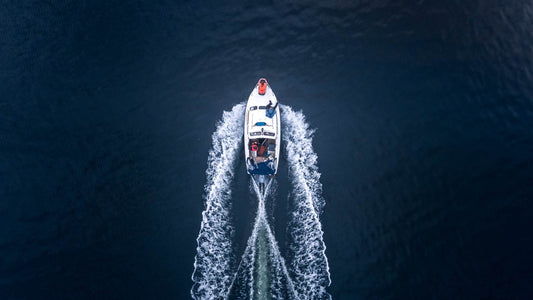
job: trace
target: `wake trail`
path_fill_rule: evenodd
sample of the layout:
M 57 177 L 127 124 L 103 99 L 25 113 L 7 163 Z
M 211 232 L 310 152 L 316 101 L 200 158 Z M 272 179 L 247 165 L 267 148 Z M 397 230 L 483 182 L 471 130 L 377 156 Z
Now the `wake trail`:
M 291 197 L 294 208 L 290 217 L 289 226 L 290 237 L 289 248 L 291 256 L 289 272 L 293 280 L 298 299 L 331 299 L 331 295 L 327 293 L 326 289 L 331 283 L 328 261 L 325 252 L 326 247 L 323 238 L 322 224 L 320 223 L 319 216 L 323 209 L 325 202 L 322 196 L 322 186 L 319 180 L 320 176 L 317 165 L 318 157 L 312 146 L 312 138 L 314 131 L 310 130 L 302 112 L 294 112 L 290 106 L 281 105 L 282 128 L 282 137 L 285 144 L 290 178 L 293 188 Z
M 294 285 L 290 277 L 284 260 L 280 253 L 279 248 L 267 219 L 267 215 L 265 209 L 265 202 L 272 184 L 273 180 L 270 180 L 265 188 L 264 193 L 260 191 L 259 186 L 252 177 L 252 184 L 251 188 L 255 191 L 258 199 L 258 207 L 252 233 L 249 239 L 233 282 L 228 297 L 243 299 L 297 299 Z
M 332 299 L 326 290 L 331 282 L 322 229 L 319 217 L 325 203 L 323 197 L 317 163 L 318 158 L 312 147 L 312 139 L 313 131 L 305 121 L 305 116 L 300 112 L 294 112 L 290 106 L 282 105 L 282 137 L 285 145 L 292 190 L 290 197 L 292 209 L 288 224 L 289 238 L 289 264 L 287 265 L 280 251 L 267 217 L 265 206 L 267 200 L 274 201 L 271 189 L 274 179 L 270 179 L 262 192 L 257 182 L 251 177 L 250 189 L 257 195 L 258 205 L 252 231 L 236 270 L 232 244 L 233 230 L 231 219 L 231 185 L 234 175 L 234 167 L 242 146 L 243 126 L 245 105 L 241 103 L 233 107 L 231 111 L 224 113 L 212 136 L 212 148 L 209 153 L 204 199 L 205 203 L 200 230 L 197 239 L 197 253 L 195 257 L 191 297 L 195 299 Z
M 208 166 L 206 171 L 207 181 L 204 190 L 205 207 L 202 213 L 202 220 L 199 234 L 197 238 L 197 253 L 195 257 L 194 270 L 192 277 L 194 283 L 191 292 L 192 299 L 220 299 L 226 297 L 233 278 L 232 265 L 234 258 L 232 254 L 232 242 L 233 228 L 230 217 L 231 205 L 231 182 L 234 176 L 234 167 L 242 146 L 243 126 L 245 105 L 241 103 L 234 106 L 231 111 L 223 113 L 222 119 L 217 123 L 216 130 L 212 136 L 212 148 L 209 153 Z

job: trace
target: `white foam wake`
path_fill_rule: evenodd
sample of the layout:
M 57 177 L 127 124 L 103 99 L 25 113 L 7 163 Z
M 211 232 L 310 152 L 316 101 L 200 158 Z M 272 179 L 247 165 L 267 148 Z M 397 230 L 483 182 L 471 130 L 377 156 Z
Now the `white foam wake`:
M 229 112 L 224 112 L 223 116 L 212 136 L 213 147 L 209 154 L 205 192 L 205 208 L 202 214 L 202 220 L 192 278 L 194 283 L 190 293 L 194 299 L 220 299 L 224 298 L 251 299 L 332 299 L 326 289 L 331 283 L 321 223 L 318 219 L 325 202 L 321 195 L 322 189 L 317 164 L 317 156 L 312 147 L 312 131 L 301 112 L 295 112 L 288 106 L 282 105 L 283 135 L 289 167 L 289 174 L 293 187 L 291 199 L 293 208 L 289 223 L 290 240 L 289 245 L 290 263 L 288 269 L 281 254 L 267 217 L 265 206 L 273 180 L 269 181 L 264 193 L 260 192 L 258 185 L 252 178 L 251 187 L 258 197 L 258 208 L 251 235 L 237 269 L 233 269 L 235 258 L 232 254 L 232 242 L 233 228 L 231 222 L 231 183 L 234 173 L 234 167 L 241 145 L 243 132 L 244 104 L 238 104 Z
M 319 180 L 321 175 L 318 171 L 317 156 L 312 147 L 312 136 L 314 131 L 310 130 L 302 112 L 294 112 L 290 106 L 281 105 L 281 114 L 283 127 L 282 135 L 286 150 L 287 159 L 289 166 L 289 174 L 293 187 L 292 195 L 293 209 L 289 224 L 291 262 L 289 268 L 289 273 L 293 280 L 298 299 L 331 299 L 331 295 L 327 293 L 326 289 L 331 283 L 328 261 L 325 252 L 326 247 L 323 238 L 323 232 L 319 217 L 325 203 L 322 194 L 322 186 Z
M 256 193 L 258 200 L 258 207 L 252 233 L 247 242 L 247 246 L 243 255 L 233 282 L 228 298 L 245 299 L 297 299 L 294 285 L 288 273 L 285 261 L 281 255 L 275 238 L 268 222 L 265 207 L 265 202 L 269 192 L 273 180 L 270 180 L 265 188 L 265 194 L 261 193 L 258 185 L 252 177 L 252 188 Z
M 232 239 L 233 229 L 230 218 L 231 198 L 231 191 L 230 187 L 234 172 L 234 165 L 242 146 L 244 111 L 245 105 L 241 103 L 233 107 L 231 111 L 223 113 L 222 120 L 218 122 L 216 131 L 212 135 L 212 149 L 209 153 L 207 171 L 206 169 L 207 181 L 205 188 L 205 208 L 202 214 L 201 228 L 197 240 L 197 255 L 195 256 L 194 271 L 192 275 L 193 285 L 191 292 L 192 299 L 220 299 L 226 296 L 233 277 L 232 270 Z

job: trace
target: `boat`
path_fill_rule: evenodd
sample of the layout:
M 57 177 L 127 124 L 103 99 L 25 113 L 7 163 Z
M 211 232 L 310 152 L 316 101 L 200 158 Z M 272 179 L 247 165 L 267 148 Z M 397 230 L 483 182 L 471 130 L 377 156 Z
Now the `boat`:
M 247 172 L 258 182 L 264 186 L 267 178 L 272 178 L 277 174 L 280 154 L 281 129 L 280 126 L 280 111 L 277 98 L 265 78 L 260 78 L 249 97 L 246 107 L 244 127 L 244 146 Z

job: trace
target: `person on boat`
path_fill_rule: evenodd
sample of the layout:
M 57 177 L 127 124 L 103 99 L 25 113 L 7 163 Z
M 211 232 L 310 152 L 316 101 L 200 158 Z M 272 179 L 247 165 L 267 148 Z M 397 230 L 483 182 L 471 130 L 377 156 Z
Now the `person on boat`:
M 272 103 L 270 99 L 269 101 L 269 103 L 266 107 L 266 116 L 269 118 L 273 118 L 274 114 L 275 116 L 277 105 L 278 107 L 278 102 L 277 100 L 275 106 L 272 107 Z
M 268 84 L 266 80 L 267 79 L 261 78 L 258 83 L 258 93 L 261 95 L 265 95 L 266 91 L 266 88 Z
M 266 146 L 262 144 L 262 145 L 259 146 L 259 151 L 258 149 L 257 155 L 261 157 L 263 156 L 267 156 L 264 154 L 268 153 L 266 151 Z

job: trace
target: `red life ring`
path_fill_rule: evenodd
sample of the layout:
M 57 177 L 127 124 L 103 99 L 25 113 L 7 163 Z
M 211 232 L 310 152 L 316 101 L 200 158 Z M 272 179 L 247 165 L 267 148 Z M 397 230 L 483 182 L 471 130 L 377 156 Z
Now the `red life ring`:
M 252 144 L 251 149 L 253 151 L 258 151 L 258 147 L 257 144 Z

